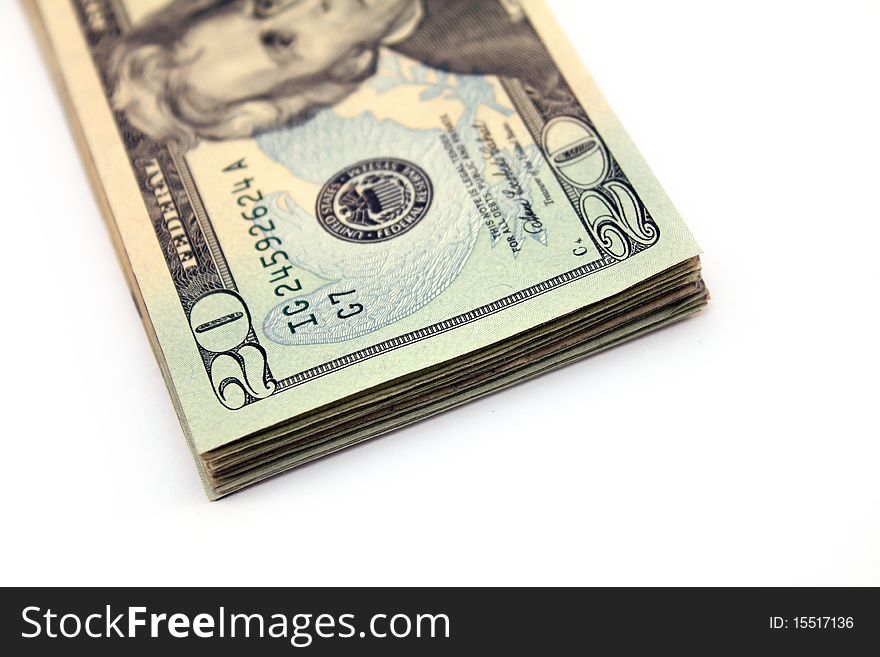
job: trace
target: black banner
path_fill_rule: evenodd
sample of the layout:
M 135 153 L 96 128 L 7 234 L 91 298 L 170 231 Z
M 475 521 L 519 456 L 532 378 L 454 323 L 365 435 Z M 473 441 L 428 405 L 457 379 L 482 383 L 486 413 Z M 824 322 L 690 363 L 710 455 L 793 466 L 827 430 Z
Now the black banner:
M 509 650 L 516 654 L 581 651 L 599 648 L 621 653 L 652 646 L 656 650 L 708 654 L 720 649 L 796 651 L 800 654 L 861 654 L 880 645 L 880 599 L 875 589 L 552 589 L 541 588 L 477 589 L 293 589 L 182 589 L 148 588 L 3 589 L 0 646 L 6 654 L 53 654 L 82 649 L 91 655 L 139 654 L 142 649 L 164 655 L 191 654 L 193 649 L 219 654 L 335 654 L 439 655 L 461 650 Z

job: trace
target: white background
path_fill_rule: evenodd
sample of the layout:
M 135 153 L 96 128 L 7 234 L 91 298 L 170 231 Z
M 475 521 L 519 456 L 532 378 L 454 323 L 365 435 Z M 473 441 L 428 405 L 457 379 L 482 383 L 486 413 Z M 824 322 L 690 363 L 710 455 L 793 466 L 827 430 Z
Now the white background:
M 880 257 L 878 85 L 880 2 L 554 1 L 551 6 L 700 242 L 713 301 L 705 315 L 447 414 L 292 472 L 212 505 L 204 495 L 43 61 L 18 2 L 2 1 L 2 172 L 2 330 L 2 504 L 0 584 L 41 584 L 319 584 L 674 584 L 880 584 L 880 431 L 878 427 L 878 261 Z

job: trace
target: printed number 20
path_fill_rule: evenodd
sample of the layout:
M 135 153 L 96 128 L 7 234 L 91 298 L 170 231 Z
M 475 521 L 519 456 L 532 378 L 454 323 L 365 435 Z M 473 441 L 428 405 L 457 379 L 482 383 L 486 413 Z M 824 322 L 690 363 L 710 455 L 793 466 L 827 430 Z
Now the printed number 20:
M 274 392 L 277 383 L 269 376 L 265 351 L 259 345 L 246 342 L 251 326 L 250 315 L 243 301 L 234 293 L 224 290 L 209 293 L 199 299 L 190 312 L 190 323 L 196 340 L 202 348 L 214 355 L 208 366 L 209 374 L 215 394 L 227 408 L 234 410 L 241 408 L 247 402 L 247 395 L 261 400 Z

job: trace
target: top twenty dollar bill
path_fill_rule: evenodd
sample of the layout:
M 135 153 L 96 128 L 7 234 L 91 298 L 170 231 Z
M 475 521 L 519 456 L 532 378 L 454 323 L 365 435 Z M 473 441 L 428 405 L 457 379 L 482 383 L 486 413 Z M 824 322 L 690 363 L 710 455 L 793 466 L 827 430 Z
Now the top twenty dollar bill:
M 448 363 L 625 290 L 698 254 L 697 245 L 541 2 L 502 0 L 33 0 L 114 236 L 188 439 L 197 456 L 227 447 L 250 435 L 274 436 L 291 418 L 328 416 L 339 401 Z

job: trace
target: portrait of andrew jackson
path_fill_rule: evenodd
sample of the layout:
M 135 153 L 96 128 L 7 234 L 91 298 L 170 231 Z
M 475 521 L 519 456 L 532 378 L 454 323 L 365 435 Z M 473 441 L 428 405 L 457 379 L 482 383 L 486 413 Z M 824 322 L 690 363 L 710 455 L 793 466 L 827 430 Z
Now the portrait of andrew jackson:
M 539 93 L 551 92 L 558 80 L 557 70 L 541 41 L 511 0 L 175 0 L 137 24 L 120 39 L 111 56 L 115 108 L 124 113 L 132 126 L 158 141 L 175 141 L 186 149 L 203 140 L 232 140 L 308 119 L 313 112 L 341 101 L 375 72 L 380 48 L 385 47 L 438 69 L 461 74 L 481 74 L 520 78 Z

